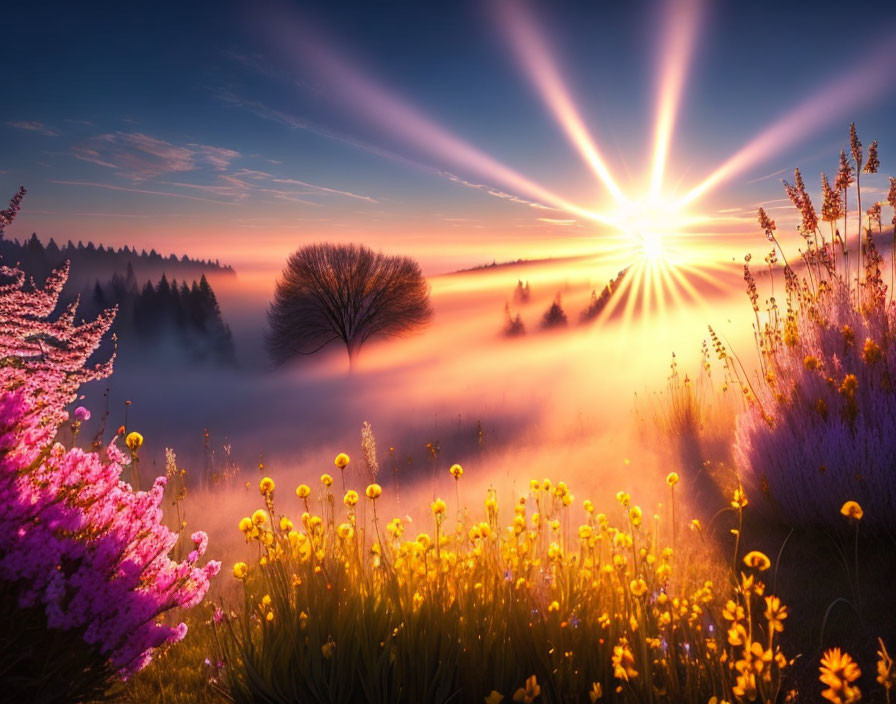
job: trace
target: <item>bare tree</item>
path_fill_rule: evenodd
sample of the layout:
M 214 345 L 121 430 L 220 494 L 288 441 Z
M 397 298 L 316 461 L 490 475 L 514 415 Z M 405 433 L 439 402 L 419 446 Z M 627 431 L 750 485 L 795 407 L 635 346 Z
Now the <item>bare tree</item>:
M 269 325 L 266 341 L 269 352 L 276 363 L 281 364 L 297 356 L 313 354 L 331 343 L 341 341 L 347 348 L 350 369 L 354 369 L 359 349 L 369 338 L 376 336 L 386 338 L 404 335 L 429 322 L 433 314 L 429 298 L 429 288 L 417 262 L 411 258 L 377 253 L 364 245 L 323 243 L 304 246 L 291 255 L 276 287 L 274 297 L 267 314 Z

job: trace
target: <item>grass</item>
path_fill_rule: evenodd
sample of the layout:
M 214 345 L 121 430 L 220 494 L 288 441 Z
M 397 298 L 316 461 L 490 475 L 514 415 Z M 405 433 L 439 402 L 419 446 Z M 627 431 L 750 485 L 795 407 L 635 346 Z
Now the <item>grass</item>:
M 491 489 L 476 509 L 461 501 L 462 468 L 453 465 L 455 496 L 419 508 L 430 518 L 423 530 L 379 514 L 383 489 L 376 484 L 335 492 L 332 476 L 322 475 L 319 488 L 297 487 L 303 512 L 284 511 L 272 478 L 261 479 L 259 509 L 238 524 L 257 559 L 232 565 L 242 608 L 196 618 L 189 636 L 113 694 L 122 701 L 328 702 L 454 702 L 765 702 L 818 700 L 890 702 L 896 672 L 886 648 L 896 641 L 893 576 L 896 563 L 889 511 L 880 510 L 892 485 L 892 466 L 875 473 L 870 459 L 861 463 L 866 519 L 852 500 L 852 485 L 830 481 L 825 495 L 816 474 L 833 474 L 827 463 L 805 463 L 796 451 L 820 447 L 841 432 L 844 471 L 855 472 L 857 432 L 892 415 L 873 412 L 892 396 L 894 309 L 869 227 L 857 235 L 866 262 L 853 281 L 845 251 L 839 261 L 832 226 L 846 213 L 841 201 L 852 182 L 850 166 L 842 159 L 836 190 L 825 187 L 822 220 L 831 224 L 832 238 L 826 241 L 799 172 L 786 192 L 802 215 L 803 275 L 791 269 L 777 239 L 775 225 L 760 208 L 759 221 L 774 249 L 766 260 L 771 272 L 779 250 L 785 265 L 783 307 L 770 298 L 762 321 L 756 279 L 745 265 L 746 288 L 754 310 L 760 376 L 755 379 L 711 329 L 697 381 L 681 376 L 674 361 L 667 390 L 638 411 L 641 425 L 664 438 L 683 477 L 670 473 L 662 502 L 643 511 L 624 491 L 610 507 L 576 499 L 565 483 L 533 479 L 525 495 L 499 498 Z M 876 142 L 866 163 L 854 129 L 850 138 L 856 172 L 876 173 Z M 761 506 L 771 496 L 787 499 L 787 481 L 794 503 L 776 518 Z M 710 351 L 724 364 L 722 383 L 712 384 Z M 809 522 L 795 509 L 826 496 Z M 879 465 L 889 455 L 874 441 L 865 448 Z M 796 443 L 794 432 L 806 426 L 816 433 L 811 443 Z M 892 181 L 887 203 L 896 208 L 896 181 Z M 765 467 L 759 448 L 775 461 Z M 336 465 L 343 470 L 348 456 L 338 455 Z

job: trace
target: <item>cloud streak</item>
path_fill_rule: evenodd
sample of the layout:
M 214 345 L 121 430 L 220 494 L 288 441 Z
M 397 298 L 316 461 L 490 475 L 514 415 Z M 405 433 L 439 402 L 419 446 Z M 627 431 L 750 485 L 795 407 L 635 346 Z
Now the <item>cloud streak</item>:
M 466 187 L 483 191 L 487 193 L 488 195 L 515 203 L 525 205 L 529 207 L 544 210 L 558 210 L 538 202 L 524 199 L 514 195 L 510 194 L 488 185 L 471 182 L 449 172 L 443 171 L 438 172 L 450 181 Z
M 235 150 L 215 146 L 195 144 L 179 145 L 138 132 L 116 132 L 95 136 L 83 143 L 72 147 L 71 152 L 75 158 L 107 168 L 112 168 L 136 181 L 151 179 L 169 173 L 191 172 L 204 166 L 217 171 L 228 169 L 231 162 L 241 155 Z
M 47 126 L 40 122 L 34 121 L 9 121 L 4 123 L 8 126 L 18 130 L 32 132 L 46 136 L 54 137 L 59 136 L 59 132 L 54 129 Z
M 228 205 L 233 205 L 233 202 L 205 198 L 170 192 L 147 189 L 143 189 L 96 182 L 71 180 L 50 180 L 49 183 L 104 189 L 118 191 L 178 198 L 197 201 Z

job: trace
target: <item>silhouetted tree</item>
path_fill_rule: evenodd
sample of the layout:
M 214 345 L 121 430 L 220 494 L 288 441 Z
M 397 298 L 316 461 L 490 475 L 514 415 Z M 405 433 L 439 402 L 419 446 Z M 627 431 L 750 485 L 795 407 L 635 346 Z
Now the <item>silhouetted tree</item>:
M 627 268 L 620 271 L 615 279 L 611 279 L 608 283 L 602 290 L 600 296 L 593 290 L 588 308 L 583 311 L 580 316 L 580 322 L 584 324 L 595 320 L 606 307 L 612 296 L 619 287 L 623 279 L 627 272 Z
M 561 298 L 559 293 L 558 293 L 548 310 L 545 313 L 542 320 L 542 327 L 546 329 L 560 327 L 564 327 L 568 325 L 567 317 L 561 306 Z
M 429 288 L 417 262 L 411 258 L 377 253 L 364 245 L 323 243 L 304 246 L 291 255 L 276 287 L 274 298 L 268 310 L 269 330 L 266 337 L 267 346 L 274 361 L 281 365 L 295 356 L 313 354 L 332 342 L 343 342 L 348 352 L 350 369 L 354 368 L 360 347 L 371 337 L 390 337 L 401 336 L 429 322 L 433 314 L 429 298 Z
M 505 324 L 503 332 L 506 337 L 516 337 L 525 335 L 525 327 L 523 322 L 519 313 L 513 316 L 508 302 L 505 305 Z
M 69 262 L 70 274 L 61 297 L 63 301 L 70 300 L 86 288 L 93 286 L 94 281 L 109 282 L 116 273 L 124 275 L 129 266 L 138 283 L 138 293 L 147 280 L 158 281 L 162 274 L 190 280 L 199 279 L 201 275 L 233 275 L 232 267 L 186 257 L 179 258 L 174 255 L 165 258 L 154 250 L 143 256 L 127 245 L 119 249 L 95 244 L 91 241 L 75 244 L 69 240 L 64 246 L 60 246 L 51 238 L 45 246 L 34 233 L 28 238 L 21 241 L 0 236 L 0 258 L 7 264 L 18 263 L 25 273 L 36 280 L 44 280 L 51 271 Z M 4 209 L 0 214 L 0 219 L 6 218 Z
M 528 281 L 524 284 L 522 280 L 518 280 L 518 283 L 514 293 L 514 302 L 518 304 L 525 304 L 530 301 L 531 293 Z

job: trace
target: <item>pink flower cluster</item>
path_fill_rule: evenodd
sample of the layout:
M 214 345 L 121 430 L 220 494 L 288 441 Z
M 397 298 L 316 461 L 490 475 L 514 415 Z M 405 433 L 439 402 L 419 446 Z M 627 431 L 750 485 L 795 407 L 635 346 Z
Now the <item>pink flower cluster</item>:
M 57 320 L 49 321 L 68 271 L 56 271 L 43 289 L 28 290 L 22 271 L 0 266 L 0 305 L 0 579 L 16 588 L 21 607 L 42 605 L 50 629 L 76 629 L 125 677 L 147 664 L 155 647 L 184 638 L 186 625 L 167 626 L 158 617 L 174 607 L 189 608 L 201 602 L 221 564 L 213 561 L 197 565 L 207 546 L 207 536 L 199 531 L 191 536 L 196 548 L 179 564 L 168 557 L 179 536 L 163 525 L 161 505 L 166 479 L 159 477 L 150 491 L 136 492 L 119 477 L 127 458 L 113 443 L 101 454 L 66 448 L 55 441 L 57 427 L 69 418 L 65 407 L 75 399 L 80 384 L 110 374 L 112 361 L 92 368 L 84 366 L 114 318 L 111 310 L 93 322 L 76 325 L 73 308 L 67 308 Z

